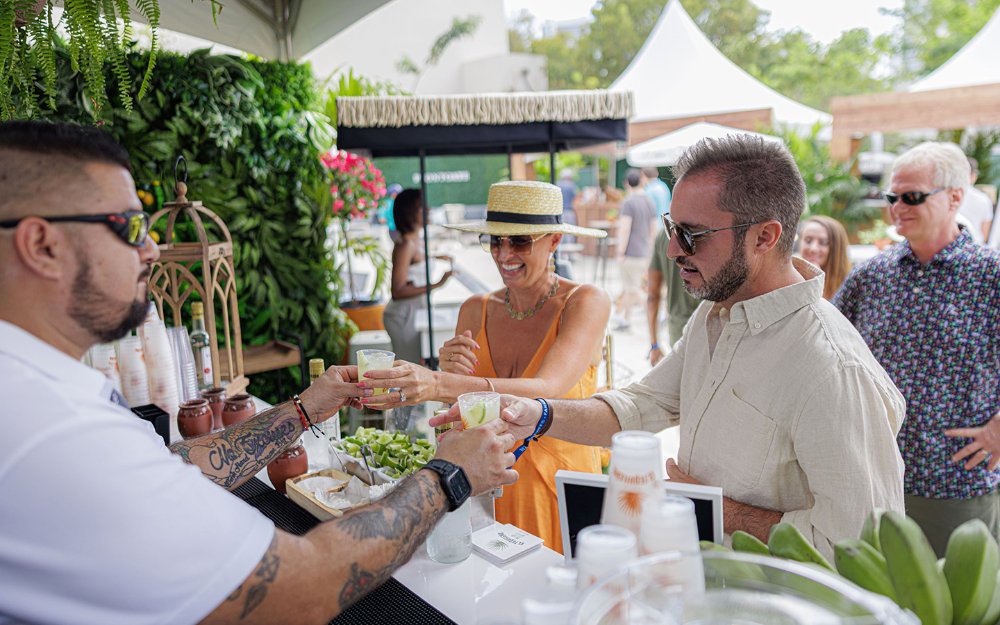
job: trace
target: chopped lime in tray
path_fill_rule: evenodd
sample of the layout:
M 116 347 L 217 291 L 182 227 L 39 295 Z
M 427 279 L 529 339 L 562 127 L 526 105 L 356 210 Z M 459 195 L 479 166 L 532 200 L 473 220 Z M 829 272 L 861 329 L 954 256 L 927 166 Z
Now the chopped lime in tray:
M 384 474 L 395 479 L 404 477 L 423 467 L 434 455 L 434 444 L 422 439 L 412 443 L 406 434 L 401 432 L 392 433 L 373 428 L 359 427 L 353 435 L 344 437 L 340 443 L 333 443 L 337 449 L 355 458 L 361 458 L 361 448 L 366 445 L 372 450 L 368 459 L 373 469 L 381 469 Z

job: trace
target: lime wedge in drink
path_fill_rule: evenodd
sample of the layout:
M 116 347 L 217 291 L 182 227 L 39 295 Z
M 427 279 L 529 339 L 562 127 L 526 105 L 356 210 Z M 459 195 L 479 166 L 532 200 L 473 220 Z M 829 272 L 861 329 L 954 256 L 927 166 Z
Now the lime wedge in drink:
M 468 429 L 474 427 L 484 424 L 487 421 L 486 416 L 486 408 L 485 403 L 479 402 L 469 407 L 467 411 L 463 415 L 464 427 Z

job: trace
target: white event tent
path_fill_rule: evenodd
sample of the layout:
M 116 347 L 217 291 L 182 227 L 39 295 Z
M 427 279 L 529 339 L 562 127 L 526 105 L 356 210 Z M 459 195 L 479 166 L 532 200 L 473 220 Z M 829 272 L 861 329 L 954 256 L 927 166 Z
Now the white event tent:
M 697 122 L 628 148 L 627 159 L 629 164 L 635 167 L 655 166 L 653 167 L 673 166 L 684 151 L 692 145 L 705 138 L 719 139 L 729 135 L 742 134 L 754 135 L 770 141 L 781 142 L 780 138 L 776 136 L 752 132 L 742 129 L 725 126 L 708 122 Z
M 763 84 L 732 62 L 709 41 L 677 0 L 669 0 L 655 27 L 630 65 L 610 87 L 611 91 L 632 91 L 635 95 L 636 113 L 633 123 L 674 118 L 692 117 L 754 109 L 772 109 L 773 123 L 805 129 L 818 122 L 829 123 L 832 116 L 786 97 Z
M 997 11 L 982 29 L 960 50 L 946 62 L 925 77 L 917 81 L 907 89 L 911 92 L 917 92 L 989 84 L 1000 83 L 1000 65 L 997 61 L 1000 56 L 1000 11 Z

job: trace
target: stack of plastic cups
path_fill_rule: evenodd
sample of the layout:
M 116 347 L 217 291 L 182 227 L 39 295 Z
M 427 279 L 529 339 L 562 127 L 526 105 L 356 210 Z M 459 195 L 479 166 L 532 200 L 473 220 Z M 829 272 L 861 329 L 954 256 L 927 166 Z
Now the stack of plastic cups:
M 547 586 L 542 589 L 537 589 L 522 602 L 521 611 L 521 621 L 523 625 L 570 625 L 574 605 L 577 599 L 576 586 L 576 570 L 572 568 L 563 566 L 551 566 L 546 569 Z
M 626 430 L 613 435 L 611 462 L 609 468 L 609 481 L 602 508 L 601 523 L 621 526 L 629 530 L 638 537 L 641 533 L 641 514 L 646 501 L 659 501 L 663 494 L 664 466 L 659 440 L 652 433 Z
M 178 387 L 176 369 L 165 326 L 162 321 L 148 321 L 144 324 L 143 333 L 143 344 L 150 391 L 150 398 L 152 402 L 171 415 L 171 423 L 175 423 L 179 406 Z
M 588 588 L 601 578 L 637 558 L 638 549 L 636 536 L 630 531 L 617 525 L 606 525 L 600 524 L 587 527 L 578 532 L 576 546 L 577 576 L 577 589 L 582 590 Z
M 96 344 L 88 351 L 89 365 L 104 374 L 112 383 L 115 389 L 121 392 L 122 386 L 118 363 L 118 359 L 114 344 Z
M 134 336 L 121 339 L 118 343 L 118 359 L 121 375 L 122 393 L 131 407 L 135 407 L 150 404 L 150 395 L 146 364 L 143 358 L 143 352 L 141 338 Z
M 194 358 L 187 329 L 182 326 L 167 328 L 167 333 L 176 367 L 178 394 L 182 401 L 189 401 L 200 398 L 197 380 L 197 372 L 195 367 Z
M 647 502 L 643 509 L 640 539 L 640 551 L 644 555 L 673 552 L 678 556 L 674 559 L 666 558 L 649 568 L 650 586 L 667 595 L 673 593 L 686 600 L 703 596 L 705 589 L 704 569 L 700 553 L 697 524 L 693 502 L 687 498 L 675 496 L 666 496 Z M 669 603 L 661 598 L 663 604 Z

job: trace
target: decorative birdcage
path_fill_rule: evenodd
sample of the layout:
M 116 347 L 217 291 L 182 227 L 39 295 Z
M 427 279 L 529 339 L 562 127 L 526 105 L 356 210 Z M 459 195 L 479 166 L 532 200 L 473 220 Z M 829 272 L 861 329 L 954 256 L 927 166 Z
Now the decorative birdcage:
M 233 256 L 233 244 L 229 230 L 223 220 L 199 201 L 191 201 L 186 196 L 188 185 L 179 177 L 176 183 L 176 201 L 166 203 L 150 219 L 152 229 L 164 216 L 167 220 L 164 236 L 159 246 L 160 258 L 152 267 L 150 291 L 161 318 L 167 320 L 165 313 L 169 309 L 174 326 L 183 326 L 183 310 L 188 300 L 204 302 L 205 322 L 212 357 L 214 386 L 225 385 L 229 396 L 245 391 L 249 380 L 244 374 L 244 362 Z M 192 223 L 197 241 L 183 242 L 175 240 L 175 231 L 180 219 Z M 184 164 L 181 156 L 177 165 Z

